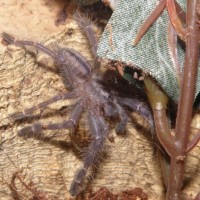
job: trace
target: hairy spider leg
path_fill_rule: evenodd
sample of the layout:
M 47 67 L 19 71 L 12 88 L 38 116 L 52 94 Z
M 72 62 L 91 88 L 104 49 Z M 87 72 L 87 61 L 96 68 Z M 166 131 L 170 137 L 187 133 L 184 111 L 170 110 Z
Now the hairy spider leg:
M 115 130 L 117 134 L 125 134 L 125 127 L 128 121 L 128 117 L 127 114 L 123 108 L 115 101 L 114 102 L 116 109 L 117 114 L 120 120 L 119 124 L 118 122 L 115 129 Z
M 43 130 L 53 130 L 66 129 L 71 128 L 73 132 L 74 131 L 79 119 L 83 109 L 82 105 L 79 104 L 79 102 L 75 104 L 74 109 L 70 116 L 69 120 L 64 120 L 63 122 L 59 123 L 53 123 L 45 125 L 39 124 L 41 123 L 36 123 L 30 126 L 27 126 L 21 129 L 18 133 L 19 136 L 24 136 L 26 134 L 32 134 L 41 132 Z
M 86 175 L 88 168 L 94 165 L 98 158 L 99 153 L 103 150 L 103 145 L 107 137 L 108 131 L 108 127 L 103 118 L 99 115 L 98 115 L 91 112 L 89 114 L 89 122 L 91 129 L 92 140 L 90 145 L 87 150 L 86 156 L 85 156 L 83 168 L 79 170 L 78 171 L 70 187 L 70 194 L 73 196 L 77 195 L 80 191 L 80 188 Z
M 111 118 L 111 117 L 115 116 L 115 112 L 113 106 L 108 103 L 106 103 L 105 105 L 104 103 L 103 109 L 105 117 Z
M 3 41 L 4 39 L 7 43 L 16 45 L 17 46 L 33 46 L 37 49 L 42 51 L 43 52 L 47 54 L 53 58 L 55 59 L 57 55 L 52 51 L 50 50 L 46 47 L 39 43 L 35 42 L 19 40 L 17 40 L 13 37 L 10 35 L 6 33 L 2 33 L 2 34 Z
M 78 75 L 80 78 L 85 77 L 89 77 L 91 73 L 91 66 L 89 62 L 79 53 L 76 51 L 72 49 L 66 48 L 60 48 L 62 49 L 58 49 L 57 55 L 58 54 L 57 58 L 55 60 L 58 62 L 60 71 L 67 77 L 71 76 L 70 75 L 74 77 L 71 78 L 75 78 L 77 77 L 73 75 Z M 71 82 L 73 82 L 72 80 Z
M 72 134 L 76 133 L 75 132 L 75 126 L 77 125 L 80 118 L 81 114 L 83 111 L 83 106 L 81 100 L 79 100 L 75 105 L 73 111 L 70 116 L 70 119 L 69 120 L 73 122 L 74 125 L 72 130 L 71 131 Z
M 27 126 L 23 128 L 20 131 L 19 129 L 18 135 L 20 136 L 24 136 L 28 134 L 28 135 L 31 134 L 39 133 L 43 130 L 51 130 L 64 129 L 73 128 L 74 124 L 71 120 L 67 121 L 66 120 L 60 123 L 53 123 L 45 125 L 39 123 L 35 123 L 30 126 Z
M 75 19 L 79 26 L 83 31 L 84 34 L 86 34 L 88 40 L 91 47 L 94 58 L 98 57 L 97 56 L 97 40 L 95 36 L 95 34 L 92 28 L 93 25 L 91 20 L 90 20 L 88 16 L 84 15 L 84 16 L 82 15 L 78 12 L 77 11 L 74 15 L 74 19 Z
M 68 92 L 61 94 L 61 93 L 55 96 L 50 99 L 39 104 L 31 108 L 27 109 L 26 109 L 22 112 L 18 112 L 11 115 L 9 116 L 14 120 L 19 120 L 27 117 L 31 117 L 34 112 L 38 110 L 40 110 L 40 111 L 45 108 L 49 105 L 58 101 L 66 99 L 72 99 L 77 97 L 77 94 L 74 92 Z
M 146 119 L 150 126 L 151 133 L 154 134 L 155 132 L 153 116 L 151 110 L 147 105 L 136 99 L 126 98 L 121 98 L 119 97 L 117 98 L 119 103 L 120 104 L 127 107 L 141 115 L 142 117 Z
M 10 44 L 14 44 L 17 46 L 34 46 L 36 49 L 40 50 L 45 53 L 52 57 L 57 63 L 60 67 L 61 72 L 65 72 L 63 77 L 65 80 L 67 76 L 70 79 L 70 74 L 71 76 L 69 69 L 67 70 L 66 66 L 69 67 L 73 67 L 72 71 L 73 70 L 78 70 L 76 74 L 81 73 L 78 75 L 85 76 L 89 76 L 91 72 L 91 68 L 89 63 L 82 55 L 75 51 L 71 49 L 67 48 L 62 49 L 62 48 L 58 49 L 55 53 L 46 47 L 39 43 L 35 42 L 19 40 L 17 40 L 13 37 L 10 35 L 6 33 L 2 33 L 2 38 L 7 42 Z M 73 80 L 69 80 L 70 83 L 72 83 L 72 81 Z M 71 66 L 68 65 L 71 64 Z

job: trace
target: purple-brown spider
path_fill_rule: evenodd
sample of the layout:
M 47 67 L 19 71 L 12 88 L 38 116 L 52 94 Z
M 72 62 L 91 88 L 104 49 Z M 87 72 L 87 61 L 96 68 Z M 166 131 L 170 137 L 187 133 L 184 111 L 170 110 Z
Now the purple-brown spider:
M 2 37 L 7 43 L 19 46 L 33 46 L 37 49 L 47 54 L 54 59 L 58 67 L 64 83 L 68 91 L 54 96 L 50 99 L 30 108 L 18 113 L 13 113 L 12 118 L 16 120 L 25 118 L 26 117 L 31 117 L 35 111 L 44 109 L 49 105 L 55 102 L 66 99 L 77 99 L 70 114 L 69 119 L 59 123 L 51 123 L 46 125 L 38 123 L 35 123 L 30 126 L 26 126 L 19 131 L 19 135 L 23 136 L 26 134 L 33 134 L 41 132 L 43 130 L 70 129 L 70 134 L 76 134 L 76 128 L 79 122 L 79 119 L 84 111 L 87 115 L 87 121 L 90 129 L 91 141 L 84 156 L 83 166 L 77 173 L 70 187 L 70 193 L 72 196 L 77 195 L 80 191 L 88 169 L 92 167 L 98 161 L 98 155 L 102 152 L 105 141 L 109 133 L 109 128 L 108 119 L 118 118 L 119 122 L 116 126 L 116 133 L 125 134 L 125 127 L 128 120 L 128 116 L 126 110 L 122 107 L 125 107 L 137 112 L 143 116 L 149 122 L 151 127 L 153 127 L 152 115 L 148 106 L 136 99 L 120 97 L 115 94 L 110 94 L 100 83 L 100 78 L 96 73 L 98 69 L 95 69 L 80 53 L 68 48 L 58 48 L 55 50 L 51 50 L 39 43 L 29 41 L 17 40 L 8 34 L 3 32 Z M 75 18 L 79 26 L 85 32 L 92 50 L 93 55 L 96 59 L 97 45 L 97 41 L 94 33 L 92 29 L 90 20 L 86 17 L 76 14 Z

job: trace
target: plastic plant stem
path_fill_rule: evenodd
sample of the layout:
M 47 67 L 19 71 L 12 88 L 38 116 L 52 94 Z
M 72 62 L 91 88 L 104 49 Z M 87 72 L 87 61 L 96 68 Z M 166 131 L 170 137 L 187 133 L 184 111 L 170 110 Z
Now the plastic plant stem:
M 175 132 L 176 144 L 176 149 L 171 156 L 170 169 L 169 182 L 168 186 L 166 200 L 179 200 L 181 195 L 181 190 L 183 182 L 184 168 L 184 162 L 186 155 L 190 131 L 190 127 L 192 115 L 192 109 L 194 98 L 196 81 L 198 64 L 199 52 L 199 28 L 197 24 L 197 15 L 196 11 L 198 0 L 187 0 L 187 5 L 186 28 L 186 49 L 185 64 L 182 82 L 177 116 Z
M 194 200 L 200 200 L 200 191 L 196 196 Z
M 166 0 L 160 0 L 159 3 L 151 14 L 143 24 L 140 28 L 136 37 L 133 41 L 133 45 L 136 46 L 137 44 L 149 28 L 157 19 L 162 13 L 164 10 L 166 6 Z
M 186 152 L 187 150 L 187 153 L 193 149 L 198 143 L 200 140 L 200 131 L 198 131 L 198 132 L 192 139 L 188 144 L 187 148 Z
M 174 68 L 177 76 L 177 80 L 178 80 L 180 86 L 181 80 L 181 72 L 178 60 L 178 53 L 177 34 L 171 22 L 172 21 L 169 21 L 168 26 L 168 39 L 169 51 L 172 59 L 173 65 Z
M 171 154 L 174 150 L 174 145 L 175 147 L 174 140 L 175 142 L 173 135 L 171 135 L 171 133 L 169 123 L 166 114 L 166 110 L 168 101 L 168 97 L 166 95 L 161 89 L 155 82 L 154 80 L 147 76 L 144 78 L 144 82 L 146 89 L 147 96 L 152 108 L 153 112 L 155 125 L 156 131 L 157 136 L 160 142 L 165 149 L 168 154 L 171 155 Z
M 175 145 L 175 140 L 171 132 L 169 124 L 166 113 L 166 110 L 168 102 L 168 98 L 164 92 L 161 89 L 155 82 L 152 78 L 151 78 L 147 76 L 144 78 L 144 82 L 146 89 L 147 96 L 152 108 L 154 117 L 155 127 L 156 133 L 159 140 L 159 141 L 165 149 L 165 150 L 170 156 L 173 151 L 174 151 Z M 161 153 L 158 149 L 158 157 L 160 162 L 162 174 L 166 188 L 168 184 L 169 166 L 169 161 L 167 155 L 166 156 L 164 152 Z
M 164 184 L 166 188 L 167 188 L 169 176 L 169 175 L 170 159 L 166 152 L 164 150 L 160 149 L 161 147 L 157 149 L 157 153 L 158 159 L 160 163 L 160 167 L 161 171 Z
M 150 27 L 157 19 L 162 13 L 164 11 L 165 7 L 167 8 L 171 21 L 172 24 L 180 38 L 185 41 L 185 31 L 183 26 L 185 23 L 185 13 L 177 2 L 173 0 L 160 0 L 158 4 L 150 15 L 145 21 L 139 29 L 139 30 L 134 40 L 133 41 L 133 45 L 136 46 L 137 44 L 148 30 Z
M 173 0 L 167 0 L 167 5 L 166 5 L 167 7 L 171 22 L 173 25 L 180 38 L 183 40 L 185 39 L 185 30 L 180 19 L 176 10 L 176 8 L 175 1 Z

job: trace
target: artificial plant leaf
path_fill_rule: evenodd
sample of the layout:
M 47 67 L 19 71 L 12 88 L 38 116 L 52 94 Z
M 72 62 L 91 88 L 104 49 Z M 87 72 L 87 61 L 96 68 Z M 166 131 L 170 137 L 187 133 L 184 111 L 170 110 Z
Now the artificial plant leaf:
M 109 59 L 121 61 L 128 64 L 130 63 L 137 66 L 155 78 L 170 97 L 177 102 L 180 91 L 180 87 L 178 79 L 169 49 L 167 32 L 169 20 L 168 14 L 166 9 L 151 27 L 139 43 L 134 48 L 133 41 L 140 27 L 157 5 L 159 1 L 157 0 L 121 0 L 113 14 L 105 30 L 99 44 L 98 53 L 99 57 L 105 57 Z M 182 71 L 184 64 L 184 60 L 185 52 L 183 43 L 178 43 L 178 61 Z M 200 89 L 200 68 L 199 66 L 196 90 L 196 97 Z M 186 7 L 186 0 L 176 0 L 184 10 Z

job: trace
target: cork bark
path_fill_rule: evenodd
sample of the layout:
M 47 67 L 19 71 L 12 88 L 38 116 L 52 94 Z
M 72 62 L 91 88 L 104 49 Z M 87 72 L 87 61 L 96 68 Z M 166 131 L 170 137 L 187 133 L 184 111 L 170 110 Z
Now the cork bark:
M 53 62 L 48 56 L 40 52 L 11 45 L 7 47 L 0 43 L 0 153 L 0 195 L 2 200 L 9 200 L 13 199 L 9 185 L 14 174 L 18 171 L 23 170 L 20 174 L 25 175 L 24 180 L 27 184 L 32 181 L 35 188 L 44 192 L 49 199 L 69 199 L 70 197 L 68 190 L 71 182 L 77 169 L 83 165 L 79 155 L 75 150 L 70 140 L 69 135 L 67 130 L 59 131 L 47 131 L 43 132 L 44 136 L 48 137 L 52 136 L 51 139 L 40 138 L 39 134 L 36 138 L 22 138 L 17 135 L 17 131 L 21 128 L 29 124 L 36 122 L 44 123 L 53 122 L 55 123 L 67 118 L 67 109 L 71 102 L 69 101 L 63 101 L 53 104 L 37 117 L 27 120 L 17 122 L 10 119 L 10 115 L 16 112 L 20 112 L 46 100 L 61 92 L 66 90 Z M 106 154 L 104 159 L 90 186 L 95 191 L 101 187 L 105 187 L 114 192 L 119 192 L 123 190 L 137 187 L 141 187 L 148 195 L 150 199 L 164 199 L 164 188 L 161 176 L 159 164 L 154 150 L 155 145 L 152 141 L 147 127 L 147 123 L 139 116 L 133 113 L 133 117 L 145 128 L 141 130 L 136 129 L 133 123 L 129 123 L 127 127 L 127 135 L 123 137 L 117 136 L 113 129 L 109 130 L 113 133 L 114 142 L 106 141 Z M 91 52 L 85 37 L 76 24 L 71 18 L 68 18 L 65 24 L 57 27 L 55 24 L 56 13 L 64 6 L 63 1 L 52 1 L 47 5 L 49 1 L 35 0 L 27 4 L 23 1 L 8 0 L 10 1 L 1 1 L 0 6 L 1 11 L 0 22 L 1 31 L 5 31 L 15 36 L 20 39 L 27 39 L 36 41 L 40 41 L 47 46 L 53 46 L 58 45 L 72 48 L 80 52 L 92 62 Z M 199 190 L 200 180 L 200 172 L 199 168 L 200 162 L 199 156 L 200 152 L 200 144 L 190 152 L 187 165 L 185 186 L 183 191 L 186 198 L 194 197 Z M 31 197 L 31 193 L 16 180 L 17 188 L 22 196 L 23 195 L 22 199 L 27 199 Z M 193 121 L 192 128 L 200 128 L 200 117 L 196 116 Z M 82 121 L 80 131 L 87 135 L 87 129 Z M 24 21 L 30 22 L 24 27 Z

